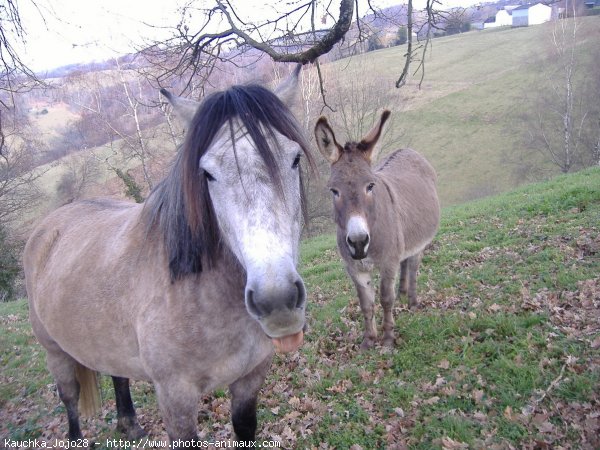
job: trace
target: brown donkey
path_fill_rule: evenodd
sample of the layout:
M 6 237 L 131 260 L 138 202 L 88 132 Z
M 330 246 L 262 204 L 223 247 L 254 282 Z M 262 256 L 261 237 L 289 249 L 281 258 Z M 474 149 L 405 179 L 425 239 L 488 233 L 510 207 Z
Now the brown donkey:
M 334 216 L 337 226 L 337 242 L 339 251 L 345 262 L 347 270 L 356 287 L 365 321 L 365 330 L 361 349 L 373 347 L 378 333 L 374 324 L 374 304 L 375 292 L 371 282 L 371 273 L 375 266 L 379 269 L 381 278 L 381 300 L 383 315 L 384 346 L 394 345 L 394 322 L 392 309 L 396 295 L 394 290 L 397 274 L 401 274 L 398 295 L 408 293 L 409 306 L 415 309 L 418 305 L 416 291 L 416 277 L 423 249 L 433 240 L 439 224 L 440 211 L 436 185 L 436 173 L 430 164 L 418 153 L 409 149 L 398 150 L 392 153 L 373 169 L 372 162 L 375 158 L 375 147 L 390 113 L 387 109 L 381 116 L 379 123 L 359 142 L 349 142 L 342 146 L 337 142 L 334 133 L 324 116 L 319 119 L 315 128 L 316 141 L 319 149 L 331 164 L 331 174 L 328 185 L 333 195 Z

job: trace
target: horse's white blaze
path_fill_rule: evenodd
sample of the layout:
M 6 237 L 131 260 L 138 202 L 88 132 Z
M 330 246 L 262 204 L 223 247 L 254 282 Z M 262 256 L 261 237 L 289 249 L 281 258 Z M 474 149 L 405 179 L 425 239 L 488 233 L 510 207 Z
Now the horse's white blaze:
M 300 149 L 299 145 L 276 133 L 277 142 L 270 142 L 281 173 L 282 191 L 271 181 L 265 165 L 251 141 L 240 130 L 236 131 L 235 155 L 231 149 L 229 127 L 225 127 L 200 162 L 201 168 L 210 173 L 215 180 L 208 182 L 210 195 L 223 237 L 247 272 L 247 289 L 260 290 L 262 297 L 275 296 L 286 290 L 295 289 L 295 284 L 301 280 L 295 268 L 297 262 L 301 209 L 300 202 L 299 169 L 292 168 L 293 162 Z M 285 326 L 274 325 L 267 331 L 270 336 L 286 334 Z
M 346 237 L 353 241 L 363 240 L 365 236 L 369 236 L 369 228 L 366 220 L 363 216 L 359 215 L 352 215 L 349 219 L 346 226 Z M 355 250 L 352 246 L 348 245 L 348 247 L 352 255 L 355 255 Z M 364 249 L 364 252 L 367 253 L 369 245 L 368 242 Z

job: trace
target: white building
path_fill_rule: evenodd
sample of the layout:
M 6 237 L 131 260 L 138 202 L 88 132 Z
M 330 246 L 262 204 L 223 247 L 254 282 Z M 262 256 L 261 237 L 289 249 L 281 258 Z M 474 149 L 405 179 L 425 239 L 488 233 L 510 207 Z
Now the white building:
M 503 9 L 499 10 L 494 17 L 489 18 L 484 24 L 484 28 L 490 28 L 504 26 L 512 26 L 512 10 L 518 7 L 518 5 L 510 6 L 512 5 L 506 5 Z
M 512 26 L 526 26 L 540 24 L 551 20 L 552 8 L 541 3 L 538 3 L 533 5 L 526 5 L 520 6 L 512 10 Z

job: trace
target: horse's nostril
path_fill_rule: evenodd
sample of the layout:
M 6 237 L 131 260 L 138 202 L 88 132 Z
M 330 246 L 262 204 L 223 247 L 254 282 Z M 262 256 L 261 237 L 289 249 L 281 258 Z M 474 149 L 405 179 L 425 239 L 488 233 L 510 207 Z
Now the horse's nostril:
M 298 279 L 295 283 L 295 284 L 297 291 L 297 295 L 296 308 L 301 308 L 304 306 L 306 299 L 306 290 L 304 285 L 302 281 Z
M 254 295 L 254 291 L 251 289 L 247 289 L 246 294 L 246 306 L 249 312 L 253 315 L 259 318 L 263 316 L 263 315 L 255 302 Z

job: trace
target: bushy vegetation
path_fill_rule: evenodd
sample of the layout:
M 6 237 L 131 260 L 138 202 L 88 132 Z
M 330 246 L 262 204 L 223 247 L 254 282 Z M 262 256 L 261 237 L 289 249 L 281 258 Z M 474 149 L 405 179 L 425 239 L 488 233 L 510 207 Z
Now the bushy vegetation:
M 16 283 L 20 274 L 19 247 L 9 238 L 5 229 L 0 226 L 0 302 L 9 301 L 15 299 L 16 287 Z

